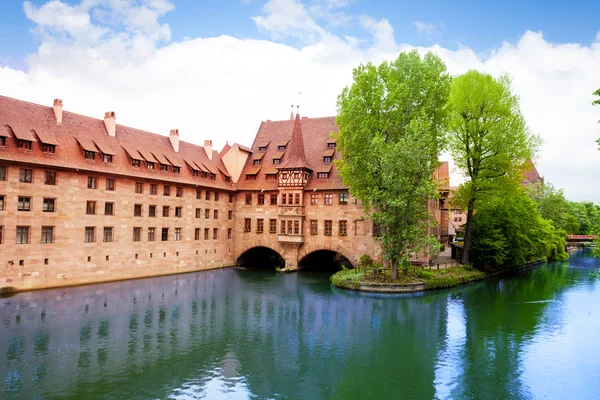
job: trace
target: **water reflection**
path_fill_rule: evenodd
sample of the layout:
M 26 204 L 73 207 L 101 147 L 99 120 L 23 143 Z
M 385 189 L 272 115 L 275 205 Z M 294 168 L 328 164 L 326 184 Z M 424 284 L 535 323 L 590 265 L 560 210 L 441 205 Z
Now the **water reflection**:
M 2 398 L 279 398 L 465 398 L 477 398 L 600 397 L 600 321 L 597 310 L 600 298 L 600 285 L 588 275 L 591 268 L 597 268 L 597 261 L 579 253 L 570 263 L 554 264 L 514 277 L 480 283 L 443 292 L 407 296 L 371 295 L 330 288 L 325 274 L 312 273 L 281 275 L 266 271 L 222 270 L 101 285 L 23 293 L 0 301 L 0 376 L 2 380 Z

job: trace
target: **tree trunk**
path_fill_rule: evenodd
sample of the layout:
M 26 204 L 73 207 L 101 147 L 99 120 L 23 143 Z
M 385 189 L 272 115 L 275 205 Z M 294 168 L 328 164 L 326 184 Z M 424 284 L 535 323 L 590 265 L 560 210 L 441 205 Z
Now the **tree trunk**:
M 468 206 L 467 220 L 466 224 L 463 249 L 462 262 L 463 265 L 469 264 L 469 252 L 471 243 L 472 235 L 473 211 L 474 201 L 470 200 Z
M 395 260 L 391 260 L 391 278 L 393 279 L 397 279 L 398 277 L 398 264 L 396 260 L 394 259 Z

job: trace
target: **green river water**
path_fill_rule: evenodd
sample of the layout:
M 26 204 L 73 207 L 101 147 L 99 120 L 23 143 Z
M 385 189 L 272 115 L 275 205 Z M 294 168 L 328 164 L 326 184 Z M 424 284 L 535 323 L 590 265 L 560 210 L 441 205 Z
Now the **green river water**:
M 328 282 L 328 274 L 308 271 L 281 275 L 271 271 L 226 269 L 139 280 L 23 293 L 0 300 L 0 399 L 362 399 L 366 398 L 413 399 L 600 399 L 600 280 L 590 276 L 600 265 L 600 261 L 580 251 L 569 262 L 553 263 L 513 276 L 471 284 L 447 290 L 410 295 L 378 295 L 334 289 Z

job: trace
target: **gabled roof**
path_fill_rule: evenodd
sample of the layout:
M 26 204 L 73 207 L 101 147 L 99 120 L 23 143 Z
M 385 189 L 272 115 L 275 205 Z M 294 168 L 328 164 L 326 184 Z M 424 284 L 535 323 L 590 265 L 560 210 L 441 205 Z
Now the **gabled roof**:
M 291 140 L 289 141 L 288 156 L 286 161 L 278 168 L 283 169 L 302 168 L 312 170 L 305 156 L 303 136 L 300 119 L 300 115 L 296 114 Z
M 38 131 L 32 130 L 38 137 L 41 142 L 45 144 L 53 145 L 57 145 L 59 144 L 56 138 L 52 132 L 46 130 L 42 130 Z
M 64 169 L 74 169 L 90 173 L 102 173 L 132 177 L 136 179 L 144 179 L 194 185 L 232 191 L 236 190 L 231 182 L 227 182 L 220 173 L 215 180 L 194 176 L 189 169 L 183 168 L 179 174 L 144 168 L 133 167 L 124 147 L 128 149 L 141 160 L 140 150 L 164 164 L 183 165 L 183 159 L 193 160 L 195 164 L 204 163 L 217 171 L 219 167 L 226 170 L 217 152 L 213 152 L 212 160 L 208 159 L 203 147 L 180 140 L 178 153 L 174 152 L 168 136 L 161 135 L 117 124 L 115 137 L 108 136 L 103 120 L 63 111 L 62 125 L 57 124 L 53 108 L 6 97 L 0 95 L 0 135 L 11 137 L 16 136 L 2 127 L 9 125 L 12 131 L 27 132 L 33 137 L 33 129 L 41 140 L 45 140 L 47 134 L 51 134 L 56 138 L 57 146 L 54 154 L 43 154 L 40 143 L 33 143 L 32 151 L 18 151 L 16 140 L 6 140 L 6 147 L 0 149 L 0 161 L 19 162 Z M 107 154 L 113 153 L 112 164 L 103 163 L 101 156 L 93 160 L 84 158 L 82 149 Z M 172 162 L 167 161 L 168 157 Z

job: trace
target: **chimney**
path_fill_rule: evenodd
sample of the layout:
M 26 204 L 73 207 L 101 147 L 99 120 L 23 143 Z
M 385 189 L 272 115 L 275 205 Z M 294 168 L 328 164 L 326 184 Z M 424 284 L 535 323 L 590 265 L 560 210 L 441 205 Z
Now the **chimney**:
M 54 103 L 53 106 L 57 125 L 62 125 L 62 115 L 63 103 L 62 99 L 54 99 Z
M 204 148 L 209 160 L 212 160 L 212 152 L 213 154 L 212 145 L 212 140 L 205 140 L 204 143 Z
M 111 111 L 105 113 L 104 121 L 107 132 L 110 136 L 115 137 L 116 135 L 116 117 L 115 112 Z
M 174 152 L 178 153 L 179 151 L 179 134 L 178 129 L 171 129 L 170 131 L 169 138 L 174 151 Z

